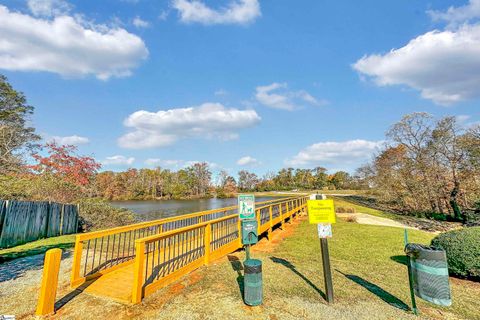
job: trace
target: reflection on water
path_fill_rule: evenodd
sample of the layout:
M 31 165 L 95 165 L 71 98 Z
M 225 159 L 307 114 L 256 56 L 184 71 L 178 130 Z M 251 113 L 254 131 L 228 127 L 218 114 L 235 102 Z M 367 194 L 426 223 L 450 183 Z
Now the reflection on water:
M 237 204 L 237 198 L 231 198 L 223 199 L 211 198 L 209 199 L 181 200 L 160 200 L 156 201 L 152 200 L 138 201 L 114 201 L 110 202 L 112 206 L 128 209 L 136 213 L 139 220 L 146 221 L 191 213 L 212 209 L 220 208 L 235 205 Z M 269 200 L 275 197 L 257 197 L 255 201 L 259 202 Z

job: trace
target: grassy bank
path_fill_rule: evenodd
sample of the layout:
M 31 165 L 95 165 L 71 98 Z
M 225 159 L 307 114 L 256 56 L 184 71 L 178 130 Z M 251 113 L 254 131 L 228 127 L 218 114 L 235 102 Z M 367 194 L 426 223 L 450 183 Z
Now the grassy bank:
M 55 237 L 50 238 L 42 239 L 36 241 L 30 242 L 26 244 L 4 249 L 0 249 L 0 263 L 4 262 L 18 258 L 44 253 L 48 250 L 52 248 L 59 248 L 64 249 L 73 247 L 75 240 L 75 235 L 67 235 L 63 236 Z
M 242 275 L 234 269 L 242 267 L 239 261 L 243 260 L 243 253 L 235 254 L 202 271 L 202 279 L 192 287 L 184 288 L 187 292 L 175 298 L 161 313 L 184 315 L 187 308 L 194 313 L 223 315 L 227 318 L 255 318 L 286 319 L 304 318 L 309 319 L 403 319 L 413 317 L 411 313 L 407 272 L 403 250 L 403 229 L 397 228 L 363 225 L 345 222 L 341 220 L 333 228 L 334 237 L 330 241 L 330 249 L 335 295 L 335 305 L 329 306 L 325 303 L 323 277 L 319 243 L 315 226 L 303 221 L 299 224 L 294 233 L 283 240 L 279 246 L 272 249 L 254 250 L 253 256 L 263 261 L 264 279 L 264 303 L 262 307 L 251 309 L 243 306 L 239 285 L 242 281 Z M 479 319 L 480 300 L 473 298 L 480 295 L 480 284 L 452 278 L 451 282 L 454 302 L 452 308 L 441 308 L 421 300 L 417 301 L 423 317 L 437 319 L 455 318 L 466 319 Z M 410 231 L 410 241 L 428 244 L 433 237 L 430 233 L 419 231 Z M 197 295 L 198 291 L 204 292 L 214 303 L 207 302 Z

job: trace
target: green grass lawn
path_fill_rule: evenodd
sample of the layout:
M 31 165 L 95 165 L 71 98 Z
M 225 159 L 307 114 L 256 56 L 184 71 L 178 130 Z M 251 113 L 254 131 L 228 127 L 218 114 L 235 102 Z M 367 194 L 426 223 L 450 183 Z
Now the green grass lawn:
M 292 235 L 285 237 L 281 243 L 269 252 L 253 250 L 252 256 L 263 261 L 264 305 L 254 313 L 232 311 L 242 307 L 240 288 L 243 280 L 241 272 L 234 270 L 242 267 L 240 263 L 244 258 L 244 253 L 237 253 L 217 263 L 202 270 L 202 280 L 193 286 L 187 286 L 187 292 L 181 297 L 175 299 L 176 311 L 181 316 L 183 303 L 189 303 L 189 312 L 196 312 L 197 308 L 206 308 L 206 312 L 216 312 L 230 318 L 248 318 L 295 319 L 296 317 L 308 319 L 415 319 L 410 308 L 411 304 L 405 255 L 403 251 L 404 243 L 404 230 L 400 228 L 364 225 L 339 219 L 333 228 L 333 237 L 329 242 L 335 297 L 335 304 L 328 306 L 324 299 L 324 287 L 320 247 L 315 225 L 310 225 L 306 219 L 300 223 Z M 417 298 L 417 304 L 421 314 L 420 318 L 435 319 L 480 319 L 480 283 L 451 278 L 453 305 L 447 308 L 434 305 Z M 434 234 L 416 230 L 409 230 L 410 242 L 429 244 Z M 205 300 L 196 307 L 194 299 L 189 294 L 200 291 L 215 302 L 210 308 Z M 357 206 L 359 212 L 372 213 L 372 209 Z M 375 215 L 386 216 L 379 212 L 373 211 Z M 341 201 L 336 200 L 336 206 L 341 205 Z
M 26 244 L 4 249 L 0 249 L 0 263 L 11 260 L 17 258 L 43 253 L 52 248 L 59 248 L 63 249 L 73 247 L 75 240 L 75 235 L 63 235 L 65 236 L 54 237 L 42 239 L 36 241 L 30 242 Z
M 339 223 L 335 224 L 333 230 L 334 237 L 330 240 L 331 260 L 337 301 L 343 302 L 367 299 L 396 307 L 400 306 L 405 307 L 410 304 L 408 285 L 407 270 L 403 250 L 403 230 L 398 228 L 373 226 L 344 222 L 340 219 Z M 285 240 L 275 254 L 293 263 L 304 274 L 306 278 L 319 279 L 319 270 L 321 265 L 316 227 L 303 222 L 294 236 Z M 480 307 L 480 284 L 454 279 L 452 286 L 454 305 L 450 308 L 441 308 L 425 302 L 419 301 L 420 309 L 436 309 L 454 313 L 468 319 L 478 318 Z M 419 243 L 428 244 L 433 237 L 429 232 L 415 231 L 409 231 L 410 241 Z M 307 290 L 304 296 L 314 298 L 315 294 L 311 290 Z M 472 290 L 462 284 L 468 283 L 472 285 Z

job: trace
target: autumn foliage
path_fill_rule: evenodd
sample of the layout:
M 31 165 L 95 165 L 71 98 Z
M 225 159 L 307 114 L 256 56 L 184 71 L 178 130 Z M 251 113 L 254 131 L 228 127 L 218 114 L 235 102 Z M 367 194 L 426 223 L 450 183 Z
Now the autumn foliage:
M 90 183 L 98 169 L 102 166 L 91 157 L 85 156 L 80 156 L 76 154 L 77 148 L 72 145 L 58 145 L 54 142 L 52 143 L 47 143 L 44 148 L 47 152 L 48 156 L 42 156 L 38 154 L 34 154 L 33 157 L 38 163 L 28 167 L 37 174 L 45 174 L 52 175 L 65 181 L 73 184 L 77 186 L 85 187 Z

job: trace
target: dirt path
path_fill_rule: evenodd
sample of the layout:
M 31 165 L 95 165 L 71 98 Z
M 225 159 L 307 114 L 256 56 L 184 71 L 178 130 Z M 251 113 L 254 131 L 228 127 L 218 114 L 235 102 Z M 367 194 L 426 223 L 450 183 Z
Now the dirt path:
M 354 221 L 360 224 L 376 225 L 381 226 L 385 226 L 402 228 L 413 229 L 418 229 L 390 219 L 374 216 L 369 214 L 361 213 L 337 213 L 338 217 L 349 219 L 354 219 Z

